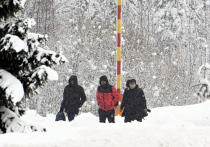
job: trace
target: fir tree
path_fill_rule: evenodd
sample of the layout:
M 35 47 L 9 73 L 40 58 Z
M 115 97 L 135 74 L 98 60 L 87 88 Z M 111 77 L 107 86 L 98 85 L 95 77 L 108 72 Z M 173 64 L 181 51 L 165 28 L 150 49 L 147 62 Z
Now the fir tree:
M 57 80 L 58 78 L 57 72 L 52 69 L 53 65 L 60 64 L 67 62 L 67 59 L 61 54 L 50 50 L 44 45 L 47 40 L 47 36 L 45 35 L 30 33 L 29 29 L 33 27 L 35 23 L 33 19 L 25 19 L 15 18 L 17 19 L 0 26 L 0 133 L 15 132 L 45 131 L 45 129 L 36 127 L 25 123 L 19 117 L 24 114 L 24 108 L 22 105 L 23 98 L 30 98 L 34 94 L 36 94 L 38 88 L 43 86 L 48 80 Z M 0 20 L 2 20 L 2 24 L 9 18 L 14 16 L 19 10 L 23 9 L 25 0 L 2 0 L 0 3 Z

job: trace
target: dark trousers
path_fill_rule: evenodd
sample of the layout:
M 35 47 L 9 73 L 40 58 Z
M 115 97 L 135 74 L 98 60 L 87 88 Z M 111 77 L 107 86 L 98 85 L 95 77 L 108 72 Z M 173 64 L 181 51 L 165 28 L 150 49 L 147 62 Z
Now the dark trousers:
M 74 120 L 75 116 L 75 114 L 73 113 L 69 113 L 67 114 L 68 118 L 69 122 L 70 121 Z
M 105 123 L 106 121 L 107 118 L 109 122 L 110 123 L 115 123 L 115 110 L 114 109 L 107 111 L 105 111 L 101 109 L 98 110 L 99 114 L 99 119 L 100 123 Z
M 137 115 L 126 115 L 125 118 L 124 122 L 126 123 L 129 122 L 136 120 L 140 122 L 142 122 L 142 117 L 140 115 L 136 114 Z

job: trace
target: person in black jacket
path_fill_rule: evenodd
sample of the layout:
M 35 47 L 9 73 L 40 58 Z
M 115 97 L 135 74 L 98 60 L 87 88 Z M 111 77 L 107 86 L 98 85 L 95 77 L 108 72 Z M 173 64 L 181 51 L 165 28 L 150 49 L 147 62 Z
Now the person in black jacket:
M 140 121 L 141 123 L 142 119 L 143 118 L 144 118 L 147 113 L 147 109 L 145 96 L 143 90 L 136 84 L 136 80 L 134 79 L 130 80 L 128 80 L 126 84 L 127 87 L 124 92 L 123 97 L 122 103 L 120 109 L 122 111 L 124 109 L 122 116 L 126 117 L 125 118 L 124 122 L 130 122 L 134 120 Z
M 69 80 L 69 84 L 65 87 L 63 95 L 63 100 L 61 105 L 60 112 L 62 112 L 64 111 L 64 109 L 68 116 L 68 120 L 71 121 L 74 119 L 75 115 L 78 115 L 79 111 L 79 108 L 82 107 L 83 104 L 86 100 L 86 96 L 83 88 L 79 85 L 78 84 L 77 76 L 71 76 Z

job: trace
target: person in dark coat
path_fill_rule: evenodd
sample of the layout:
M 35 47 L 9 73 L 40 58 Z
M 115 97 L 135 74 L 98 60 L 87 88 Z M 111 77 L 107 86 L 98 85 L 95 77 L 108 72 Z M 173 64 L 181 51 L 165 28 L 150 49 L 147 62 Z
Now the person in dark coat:
M 125 118 L 124 122 L 130 122 L 134 120 L 140 121 L 140 123 L 145 116 L 146 113 L 147 115 L 147 108 L 145 96 L 143 90 L 136 84 L 136 80 L 134 79 L 130 80 L 128 80 L 126 84 L 127 87 L 124 92 L 123 97 L 122 103 L 120 109 L 122 111 L 124 109 L 122 116 L 126 117 Z
M 86 96 L 83 88 L 79 85 L 78 84 L 77 76 L 71 76 L 69 80 L 69 84 L 65 87 L 63 95 L 63 100 L 61 105 L 60 112 L 66 111 L 64 112 L 66 112 L 68 116 L 68 120 L 71 121 L 74 119 L 75 115 L 78 115 L 79 111 L 79 108 L 81 108 L 83 104 L 86 100 Z
M 110 85 L 106 76 L 102 76 L 101 78 L 100 76 L 100 82 L 99 80 L 100 85 L 97 90 L 97 101 L 99 108 L 98 113 L 99 111 L 99 120 L 101 123 L 105 123 L 107 118 L 110 124 L 111 123 L 115 123 L 115 108 L 118 104 L 118 103 L 120 96 L 115 87 Z

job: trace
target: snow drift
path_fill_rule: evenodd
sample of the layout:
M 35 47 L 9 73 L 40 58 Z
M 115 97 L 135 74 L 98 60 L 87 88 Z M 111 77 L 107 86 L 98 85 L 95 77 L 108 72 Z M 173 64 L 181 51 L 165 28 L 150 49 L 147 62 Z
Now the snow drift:
M 115 124 L 100 124 L 97 117 L 89 113 L 80 115 L 72 122 L 54 122 L 55 116 L 50 114 L 46 117 L 41 117 L 34 111 L 27 111 L 26 115 L 22 119 L 26 121 L 30 120 L 30 123 L 38 124 L 47 128 L 47 133 L 34 133 L 22 134 L 16 133 L 0 135 L 0 147 L 70 147 L 121 147 L 184 147 L 209 147 L 210 143 L 210 101 L 206 101 L 205 103 L 187 106 L 165 107 L 153 109 L 151 114 L 142 123 L 136 122 L 125 124 L 123 122 L 123 118 L 117 116 Z

